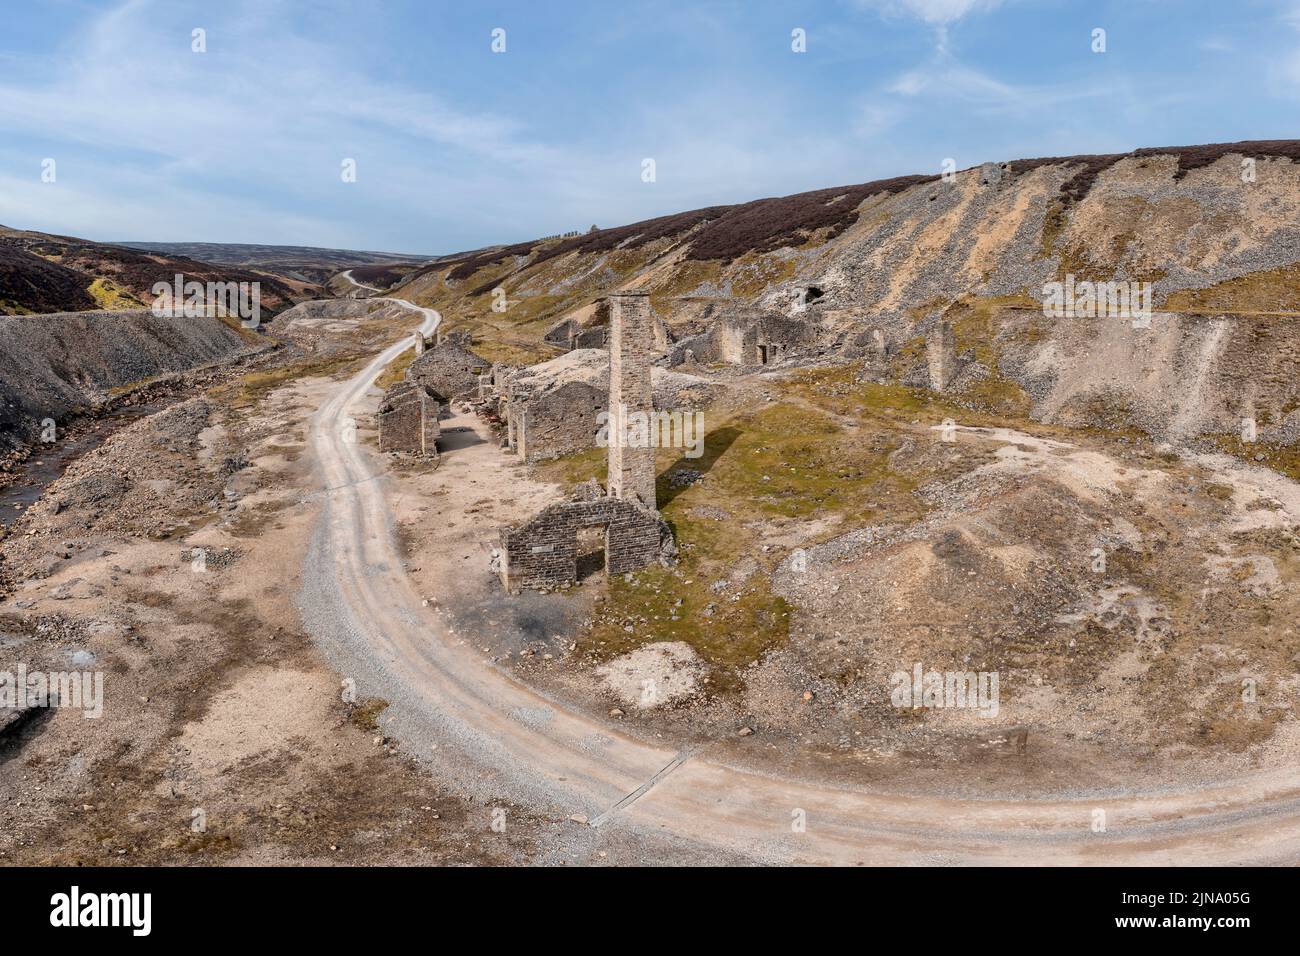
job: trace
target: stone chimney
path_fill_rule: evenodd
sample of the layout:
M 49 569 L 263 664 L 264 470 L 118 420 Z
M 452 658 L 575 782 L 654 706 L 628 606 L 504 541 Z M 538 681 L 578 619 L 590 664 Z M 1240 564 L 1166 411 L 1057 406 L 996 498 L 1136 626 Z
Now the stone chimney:
M 955 334 L 950 322 L 941 320 L 927 338 L 926 344 L 930 387 L 933 391 L 943 392 L 955 376 L 957 363 Z
M 651 368 L 654 353 L 653 330 L 648 292 L 633 291 L 609 295 L 610 321 L 608 342 L 610 366 L 609 395 L 608 492 L 610 496 L 636 502 L 652 510 L 657 510 L 656 487 L 655 449 L 648 440 L 653 419 Z

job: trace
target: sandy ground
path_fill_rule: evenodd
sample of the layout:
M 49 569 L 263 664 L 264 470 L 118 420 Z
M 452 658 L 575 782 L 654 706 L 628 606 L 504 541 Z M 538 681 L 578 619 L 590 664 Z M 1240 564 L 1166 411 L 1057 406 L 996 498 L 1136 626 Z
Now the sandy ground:
M 599 593 L 503 595 L 489 567 L 495 529 L 560 496 L 501 451 L 481 422 L 461 411 L 444 421 L 444 452 L 438 466 L 376 454 L 367 415 L 379 398 L 370 384 L 396 348 L 345 380 L 306 377 L 269 392 L 252 408 L 222 408 L 200 400 L 127 429 L 74 469 L 24 517 L 4 549 L 22 584 L 0 607 L 0 648 L 48 669 L 88 660 L 107 672 L 105 714 L 95 721 L 63 709 L 36 721 L 0 751 L 0 858 L 7 862 L 639 863 L 650 862 L 1020 863 L 1293 862 L 1300 860 L 1300 786 L 1290 764 L 1211 785 L 1070 789 L 1037 801 L 921 795 L 883 769 L 867 787 L 790 759 L 797 748 L 760 736 L 709 741 L 607 713 L 610 687 L 583 687 L 560 676 L 569 641 Z M 1002 451 L 980 458 L 987 477 L 1016 481 L 1043 468 L 1059 468 L 1080 498 L 1132 493 L 1165 480 L 1077 450 L 1010 433 L 992 436 Z M 1271 593 L 1270 565 L 1250 559 L 1238 568 L 1251 589 Z M 1274 736 L 1279 754 L 1294 753 L 1293 723 Z M 1133 595 L 1104 592 L 1102 614 Z M 340 425 L 353 417 L 362 424 L 357 442 Z M 1014 734 L 995 752 L 1015 755 Z
M 0 668 L 69 669 L 77 661 L 105 672 L 103 717 L 90 720 L 67 708 L 46 712 L 0 750 L 0 862 L 46 864 L 187 863 L 507 863 L 531 854 L 539 823 L 512 806 L 505 829 L 493 829 L 492 808 L 434 780 L 377 727 L 383 704 L 346 685 L 302 631 L 295 603 L 302 556 L 323 504 L 316 478 L 303 454 L 304 420 L 337 385 L 328 378 L 302 379 L 270 393 L 252 409 L 212 407 L 201 421 L 187 416 L 165 428 L 148 419 L 111 438 L 92 461 L 79 462 L 17 526 L 4 551 L 24 580 L 0 606 Z M 93 502 L 83 488 L 107 474 L 123 478 L 115 499 Z M 189 509 L 191 487 L 216 498 L 221 505 Z M 230 474 L 222 466 L 232 456 L 247 464 Z
M 544 814 L 566 815 L 572 825 L 557 840 L 576 857 L 592 847 L 592 833 L 622 848 L 640 840 L 649 858 L 667 858 L 682 845 L 753 860 L 803 862 L 988 862 L 1113 863 L 1295 860 L 1300 852 L 1300 783 L 1291 772 L 1259 773 L 1213 788 L 1108 792 L 1050 800 L 962 800 L 905 795 L 820 783 L 811 777 L 773 777 L 738 764 L 728 756 L 641 738 L 517 680 L 476 632 L 463 633 L 445 604 L 453 595 L 430 595 L 413 580 L 400 567 L 405 562 L 389 526 L 388 498 L 397 495 L 394 479 L 374 480 L 384 462 L 364 445 L 341 439 L 339 423 L 375 401 L 368 385 L 382 368 L 382 356 L 321 408 L 312 422 L 311 442 L 331 490 L 328 510 L 309 551 L 302 600 L 307 626 L 345 673 L 355 672 L 392 702 L 384 725 L 439 771 L 478 777 L 476 785 L 503 788 Z M 465 562 L 486 549 L 464 541 L 459 555 Z M 454 484 L 450 450 L 436 473 Z M 1099 811 L 1109 822 L 1103 831 L 1090 828 Z M 791 826 L 791 820 L 817 819 L 817 826 Z M 424 552 L 411 562 L 424 573 Z

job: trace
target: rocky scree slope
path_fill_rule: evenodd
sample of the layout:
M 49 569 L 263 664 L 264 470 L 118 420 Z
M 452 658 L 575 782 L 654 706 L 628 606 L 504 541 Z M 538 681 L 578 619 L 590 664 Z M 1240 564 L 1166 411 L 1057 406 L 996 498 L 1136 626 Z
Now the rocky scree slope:
M 958 325 L 959 348 L 977 363 L 958 388 L 974 386 L 976 399 L 993 394 L 1038 420 L 1131 425 L 1168 438 L 1236 431 L 1244 413 L 1257 416 L 1271 440 L 1294 442 L 1300 394 L 1280 367 L 1291 354 L 1286 322 L 1300 313 L 1300 140 L 1139 149 L 1123 154 L 1018 160 L 971 167 L 951 177 L 912 176 L 686 212 L 565 239 L 520 243 L 445 258 L 418 271 L 392 293 L 442 310 L 450 326 L 470 326 L 482 340 L 533 350 L 532 360 L 551 354 L 540 341 L 546 326 L 567 315 L 586 316 L 595 298 L 619 288 L 648 289 L 655 309 L 680 338 L 739 311 L 788 311 L 796 296 L 812 286 L 819 296 L 808 318 L 821 324 L 836 348 L 880 327 L 891 344 L 916 359 L 916 344 L 945 313 Z M 1044 319 L 1041 307 L 1044 283 L 1071 277 L 1079 281 L 1149 281 L 1155 306 L 1167 314 L 1146 331 L 1112 319 Z M 492 312 L 492 291 L 505 290 L 507 312 Z

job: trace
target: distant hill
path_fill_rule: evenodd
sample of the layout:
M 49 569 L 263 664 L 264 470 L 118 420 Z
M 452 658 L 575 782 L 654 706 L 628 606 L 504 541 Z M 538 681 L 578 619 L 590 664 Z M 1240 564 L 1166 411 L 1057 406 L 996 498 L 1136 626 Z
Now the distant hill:
M 22 314 L 102 309 L 117 310 L 139 308 L 152 302 L 152 286 L 158 282 L 171 282 L 177 273 L 198 281 L 260 282 L 262 308 L 273 315 L 316 291 L 304 284 L 286 281 L 271 273 L 162 252 L 146 252 L 129 247 L 0 226 L 0 314 Z
M 176 242 L 123 242 L 116 245 L 174 256 L 182 256 L 222 265 L 235 266 L 272 273 L 299 282 L 323 285 L 333 276 L 344 270 L 365 267 L 389 267 L 424 264 L 436 256 L 308 247 L 230 243 Z
M 1300 260 L 1300 234 L 1295 213 L 1300 201 L 1300 139 L 1137 149 L 1127 153 L 1013 160 L 970 167 L 945 181 L 938 175 L 915 175 L 688 211 L 566 238 L 533 240 L 441 257 L 422 266 L 394 291 L 415 301 L 447 308 L 447 318 L 517 326 L 514 333 L 539 337 L 546 326 L 616 288 L 645 288 L 668 321 L 690 326 L 706 303 L 753 306 L 782 311 L 799 288 L 814 286 L 824 295 L 823 308 L 840 309 L 864 322 L 906 323 L 919 306 L 934 312 L 964 297 L 1025 296 L 1071 272 L 1088 279 L 1150 279 L 1160 300 L 1219 292 L 1215 307 L 1267 307 L 1268 296 L 1245 302 L 1248 282 Z M 509 294 L 509 313 L 499 319 L 492 308 L 497 287 Z
M 1133 427 L 1157 435 L 1235 434 L 1244 418 L 1267 422 L 1290 442 L 1300 441 L 1300 333 L 1300 139 L 1141 148 L 1125 153 L 1003 160 L 941 175 L 915 175 L 682 212 L 566 238 L 540 239 L 458 254 L 421 266 L 390 293 L 440 310 L 449 327 L 470 329 L 480 352 L 515 362 L 554 354 L 543 335 L 562 320 L 590 322 L 597 298 L 619 289 L 640 289 L 678 342 L 730 326 L 755 331 L 757 319 L 797 319 L 824 361 L 861 361 L 872 341 L 884 341 L 902 379 L 922 362 L 928 336 L 947 321 L 963 354 L 974 357 L 979 384 L 966 400 L 971 407 L 1030 409 L 1039 421 Z M 1043 301 L 1050 283 L 1144 283 L 1153 308 L 1167 312 L 1144 339 L 1129 338 L 1124 322 L 1046 317 Z

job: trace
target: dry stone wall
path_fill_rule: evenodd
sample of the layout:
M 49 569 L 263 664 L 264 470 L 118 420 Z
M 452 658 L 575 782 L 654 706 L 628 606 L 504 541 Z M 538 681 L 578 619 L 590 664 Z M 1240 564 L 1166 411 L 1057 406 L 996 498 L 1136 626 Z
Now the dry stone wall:
M 632 572 L 669 557 L 673 551 L 671 532 L 658 514 L 633 502 L 611 497 L 600 497 L 587 500 L 564 502 L 547 507 L 523 526 L 504 529 L 501 534 L 501 576 L 507 589 L 548 588 L 577 581 L 577 539 L 579 529 L 603 525 L 606 530 L 606 569 L 611 575 Z
M 438 456 L 436 443 L 440 433 L 439 418 L 442 404 L 421 384 L 409 381 L 396 384 L 387 391 L 378 411 L 380 452 L 401 452 L 434 458 Z

